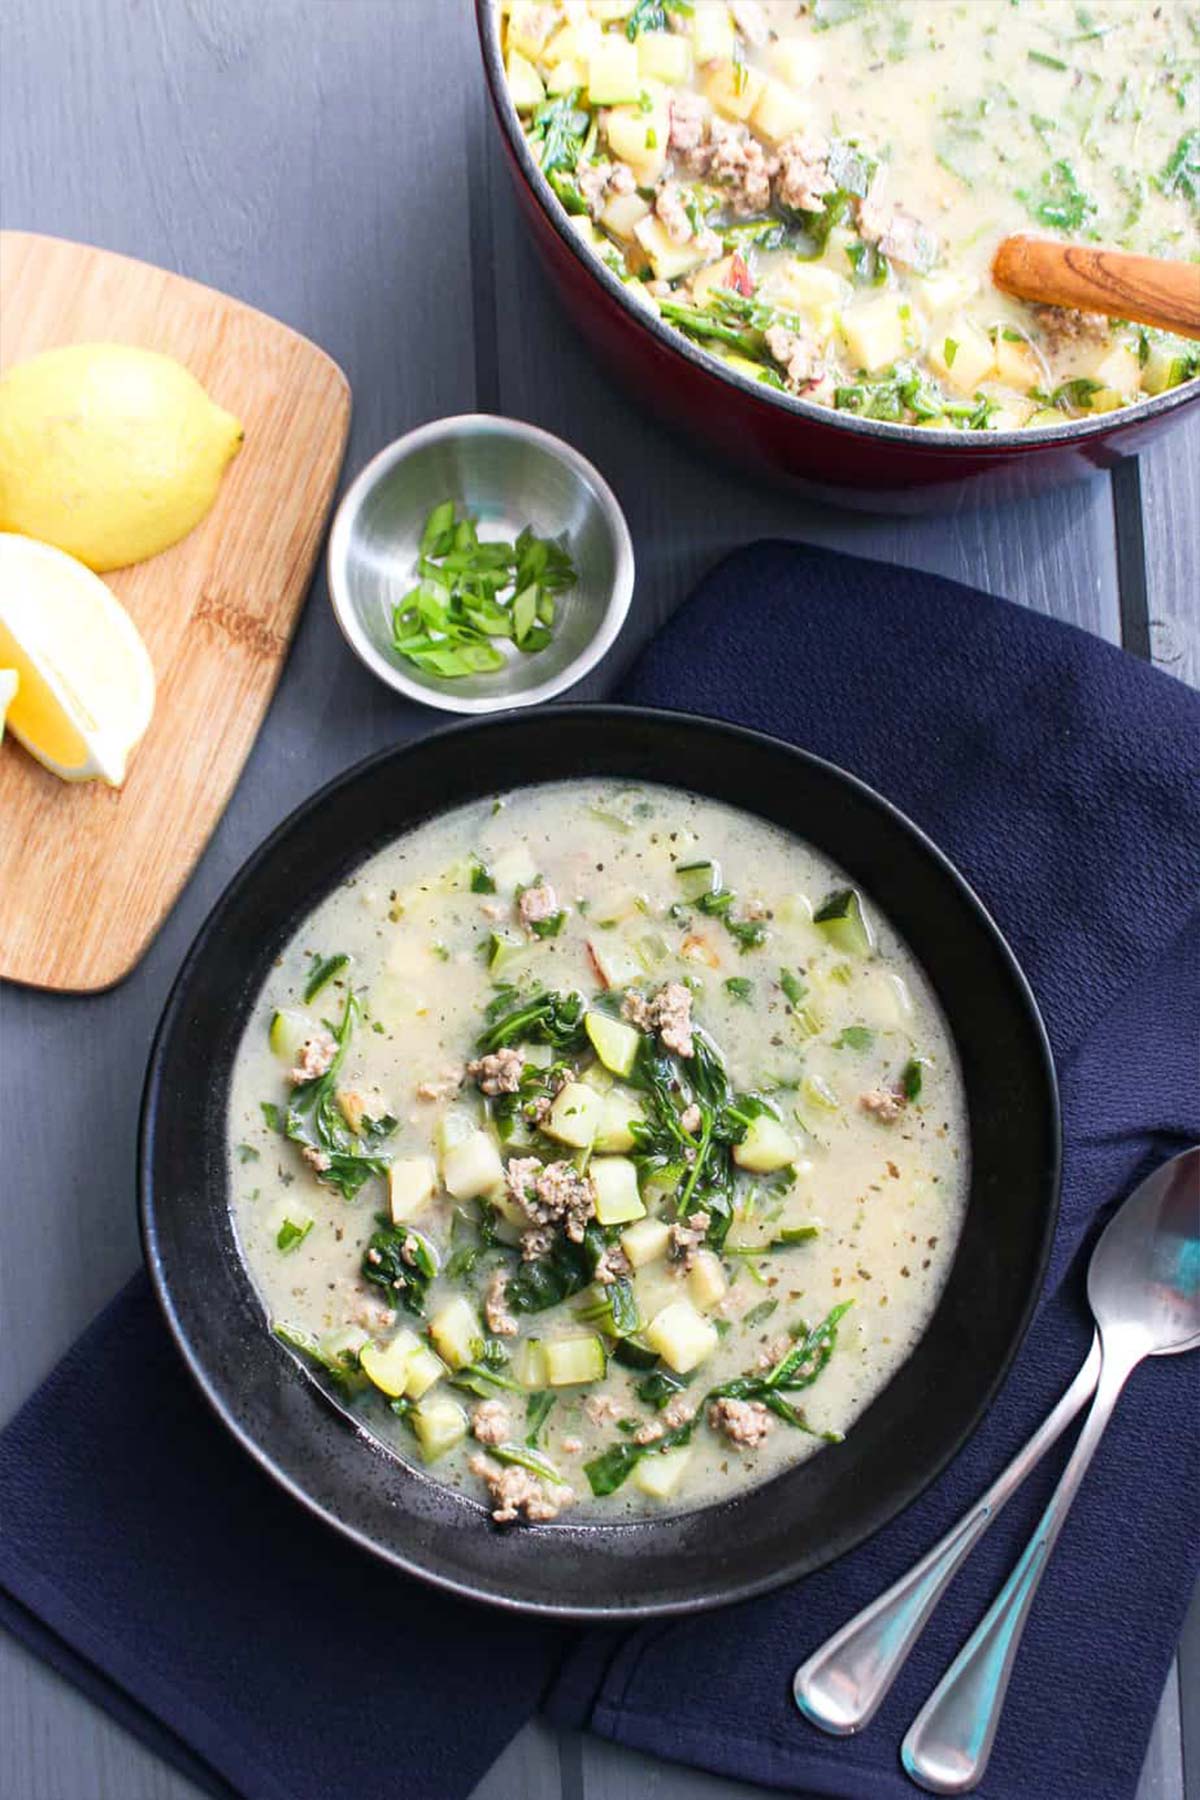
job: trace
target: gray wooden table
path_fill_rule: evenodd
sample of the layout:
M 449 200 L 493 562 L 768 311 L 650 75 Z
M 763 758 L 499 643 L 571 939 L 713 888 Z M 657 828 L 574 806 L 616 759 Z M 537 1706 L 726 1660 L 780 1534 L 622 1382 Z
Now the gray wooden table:
M 599 696 L 717 555 L 758 535 L 779 534 L 943 572 L 1083 626 L 1194 681 L 1200 679 L 1200 418 L 1114 477 L 994 511 L 905 521 L 840 513 L 739 481 L 652 427 L 597 367 L 546 291 L 519 226 L 485 116 L 469 0 L 5 0 L 0 9 L 0 197 L 4 224 L 70 236 L 145 258 L 230 291 L 310 334 L 342 363 L 356 391 L 348 473 L 394 435 L 435 416 L 482 408 L 528 418 L 570 438 L 610 477 L 629 515 L 639 564 L 638 596 L 617 653 L 580 695 Z M 140 1082 L 152 1027 L 191 934 L 235 869 L 279 819 L 323 781 L 369 752 L 428 730 L 432 717 L 389 696 L 344 651 L 318 581 L 264 730 L 228 811 L 179 905 L 139 971 L 112 995 L 71 1000 L 0 988 L 3 1204 L 0 1213 L 0 1420 L 8 1417 L 137 1264 L 132 1155 Z M 7 1639 L 0 1638 L 0 1800 L 185 1800 L 197 1791 Z M 532 1724 L 481 1783 L 476 1800 L 748 1800 L 755 1791 Z M 1138 1800 L 1200 1797 L 1200 1623 L 1195 1606 L 1181 1661 L 1193 1680 L 1169 1679 Z

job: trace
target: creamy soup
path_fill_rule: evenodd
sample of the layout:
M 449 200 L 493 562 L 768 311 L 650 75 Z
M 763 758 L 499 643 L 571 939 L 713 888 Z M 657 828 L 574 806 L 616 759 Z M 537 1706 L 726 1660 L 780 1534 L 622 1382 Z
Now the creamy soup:
M 1191 0 L 702 0 L 507 0 L 500 8 L 509 86 L 533 153 L 581 237 L 639 301 L 700 346 L 750 377 L 846 412 L 925 427 L 997 430 L 1050 425 L 1111 410 L 1200 374 L 1200 349 L 1179 338 L 1065 309 L 1036 307 L 1002 296 L 989 277 L 1000 238 L 1019 231 L 1095 242 L 1196 262 L 1200 251 L 1200 7 Z
M 547 1520 L 570 1504 L 596 1518 L 699 1505 L 780 1471 L 842 1436 L 915 1345 L 948 1274 L 964 1211 L 969 1160 L 961 1079 L 947 1029 L 925 977 L 882 913 L 815 850 L 748 814 L 666 787 L 570 782 L 522 790 L 452 812 L 384 850 L 318 907 L 272 970 L 248 1023 L 234 1072 L 230 1116 L 231 1196 L 238 1240 L 275 1332 L 397 1456 L 487 1502 L 496 1519 Z

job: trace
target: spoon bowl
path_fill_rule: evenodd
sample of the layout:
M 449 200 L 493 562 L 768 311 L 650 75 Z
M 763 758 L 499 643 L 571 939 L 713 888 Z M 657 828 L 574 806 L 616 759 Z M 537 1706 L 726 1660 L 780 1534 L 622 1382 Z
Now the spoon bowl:
M 1188 1150 L 1154 1171 L 1116 1212 L 1095 1247 L 1088 1270 L 1088 1299 L 1103 1334 L 1120 1329 L 1137 1332 L 1145 1341 L 1140 1354 L 1173 1354 L 1196 1346 L 1200 1339 L 1200 1148 Z

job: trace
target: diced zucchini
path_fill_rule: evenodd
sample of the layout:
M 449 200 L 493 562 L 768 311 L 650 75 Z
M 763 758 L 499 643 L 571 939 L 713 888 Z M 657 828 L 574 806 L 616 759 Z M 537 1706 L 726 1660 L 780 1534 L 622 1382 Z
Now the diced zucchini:
M 595 1191 L 595 1209 L 597 1221 L 605 1226 L 629 1222 L 643 1217 L 646 1211 L 638 1189 L 637 1170 L 630 1160 L 621 1156 L 603 1156 L 592 1159 L 589 1170 Z
M 437 1121 L 434 1131 L 435 1144 L 439 1154 L 443 1159 L 453 1149 L 473 1134 L 477 1128 L 477 1115 L 465 1105 L 450 1107 Z
M 525 1387 L 536 1390 L 547 1386 L 547 1371 L 544 1344 L 539 1339 L 525 1339 L 517 1345 L 511 1364 L 513 1377 Z
M 754 130 L 772 145 L 779 145 L 788 137 L 804 129 L 811 119 L 812 106 L 791 87 L 779 80 L 769 77 L 763 85 L 753 109 L 751 123 Z
M 600 1124 L 594 1143 L 595 1151 L 608 1154 L 625 1152 L 635 1148 L 635 1139 L 630 1127 L 633 1123 L 644 1122 L 644 1114 L 638 1100 L 627 1090 L 615 1088 L 605 1095 Z
M 593 1089 L 579 1082 L 568 1082 L 560 1091 L 542 1128 L 545 1134 L 572 1148 L 586 1148 L 591 1145 L 601 1122 L 603 1107 L 602 1099 Z
M 620 1243 L 632 1267 L 636 1269 L 665 1256 L 670 1242 L 670 1226 L 665 1220 L 642 1218 L 627 1227 L 620 1235 Z
M 545 1360 L 547 1386 L 558 1387 L 584 1384 L 603 1379 L 607 1364 L 602 1340 L 593 1333 L 548 1340 L 543 1345 Z
M 928 353 L 930 365 L 947 386 L 964 395 L 973 395 L 980 384 L 995 372 L 996 354 L 994 345 L 969 319 L 958 317 L 936 331 L 931 338 Z
M 584 18 L 576 22 L 564 25 L 548 42 L 540 59 L 547 67 L 555 68 L 564 62 L 586 62 L 601 35 L 601 27 L 593 18 Z M 586 75 L 577 85 L 586 85 Z
M 1135 354 L 1123 344 L 1117 343 L 1110 346 L 1090 370 L 1092 379 L 1099 381 L 1104 389 L 1112 390 L 1125 398 L 1137 393 L 1141 385 L 1141 367 Z M 1095 396 L 1093 396 L 1093 411 L 1095 408 Z
M 832 892 L 822 903 L 814 915 L 814 923 L 830 943 L 843 952 L 864 956 L 870 954 L 873 948 L 873 940 L 860 897 L 856 890 L 848 888 Z
M 404 1392 L 407 1398 L 420 1399 L 446 1372 L 445 1364 L 425 1345 L 419 1344 L 409 1359 Z
M 687 37 L 671 32 L 647 31 L 641 33 L 637 40 L 638 67 L 641 77 L 662 81 L 669 86 L 680 86 L 690 83 L 692 72 L 692 46 Z
M 643 1196 L 649 1208 L 653 1208 L 676 1195 L 687 1168 L 682 1163 L 663 1166 L 651 1172 L 643 1183 Z
M 510 94 L 514 105 L 521 112 L 531 111 L 545 99 L 545 90 L 541 79 L 533 65 L 516 50 L 510 50 L 507 57 L 506 70 Z
M 872 374 L 889 366 L 901 355 L 905 347 L 905 331 L 899 300 L 891 294 L 882 294 L 876 298 L 846 309 L 842 315 L 841 326 L 851 361 L 858 368 Z
M 652 1499 L 669 1499 L 677 1490 L 692 1454 L 692 1446 L 684 1444 L 670 1450 L 650 1454 L 642 1458 L 635 1466 L 632 1477 L 633 1486 Z
M 629 164 L 634 171 L 640 186 L 649 187 L 655 184 L 666 166 L 670 127 L 669 113 L 665 105 L 653 103 L 648 114 L 637 105 L 615 107 L 607 116 L 607 134 L 609 149 L 613 156 Z
M 467 1435 L 468 1421 L 464 1409 L 448 1394 L 436 1394 L 416 1405 L 410 1415 L 424 1461 L 429 1464 L 438 1459 Z
M 637 46 L 622 35 L 606 34 L 592 48 L 588 62 L 588 94 L 592 106 L 609 106 L 637 102 L 641 87 Z
M 435 1348 L 442 1359 L 451 1369 L 457 1369 L 474 1360 L 475 1348 L 483 1335 L 479 1321 L 466 1297 L 460 1294 L 445 1302 L 430 1321 L 429 1334 Z
M 755 109 L 764 89 L 765 81 L 761 73 L 750 65 L 732 58 L 726 58 L 715 63 L 708 72 L 704 85 L 704 91 L 716 111 L 727 118 L 740 122 L 748 121 Z
M 510 931 L 492 931 L 490 936 L 488 955 L 488 970 L 491 975 L 498 976 L 511 969 L 513 964 L 528 954 L 530 947 L 529 940 Z
M 641 1034 L 631 1025 L 602 1012 L 590 1010 L 585 1017 L 585 1030 L 602 1064 L 617 1076 L 628 1077 L 633 1070 L 641 1042 Z
M 634 226 L 634 236 L 648 257 L 656 279 L 663 280 L 674 280 L 701 266 L 711 255 L 711 250 L 693 237 L 680 245 L 671 237 L 662 221 L 655 215 L 649 215 Z
M 554 1062 L 554 1049 L 548 1044 L 536 1044 L 530 1043 L 520 1045 L 518 1049 L 524 1063 L 537 1067 L 546 1068 Z
M 696 1255 L 687 1277 L 688 1293 L 695 1306 L 702 1311 L 709 1311 L 723 1299 L 728 1287 L 728 1283 L 721 1260 L 715 1253 L 709 1250 L 699 1250 Z
M 659 1360 L 657 1352 L 651 1349 L 636 1336 L 629 1336 L 615 1340 L 611 1352 L 612 1360 L 623 1366 L 643 1371 L 654 1368 Z
M 496 1143 L 487 1132 L 477 1129 L 443 1156 L 442 1176 L 445 1187 L 455 1199 L 470 1199 L 488 1193 L 503 1182 L 504 1170 Z
M 436 1167 L 432 1158 L 427 1156 L 395 1159 L 388 1168 L 389 1202 L 393 1224 L 403 1224 L 412 1221 L 427 1207 L 436 1189 L 437 1182 Z
M 1025 340 L 1014 341 L 1006 337 L 1002 330 L 996 337 L 994 355 L 996 376 L 1001 382 L 1024 393 L 1041 384 L 1042 372 L 1036 354 Z
M 677 866 L 675 872 L 679 887 L 684 899 L 693 902 L 712 892 L 716 892 L 721 886 L 721 868 L 718 862 L 710 860 L 701 860 Z
M 765 1113 L 752 1118 L 742 1142 L 733 1146 L 733 1159 L 740 1168 L 759 1175 L 774 1172 L 792 1164 L 799 1153 L 799 1146 L 778 1120 Z
M 1168 342 L 1157 341 L 1151 344 L 1145 364 L 1141 372 L 1141 385 L 1145 392 L 1155 395 L 1179 384 L 1186 374 L 1187 362 L 1176 346 Z M 1063 422 L 1061 413 L 1056 414 L 1056 409 L 1046 409 L 1049 416 L 1045 419 L 1039 418 L 1038 423 Z
M 326 1362 L 340 1362 L 348 1355 L 358 1356 L 369 1341 L 369 1335 L 363 1327 L 355 1325 L 347 1325 L 335 1329 L 323 1335 L 319 1341 L 319 1348 L 322 1359 Z
M 609 233 L 627 243 L 633 238 L 635 225 L 650 213 L 650 203 L 640 194 L 636 192 L 628 194 L 615 194 L 608 200 L 600 216 L 602 224 Z
M 640 964 L 627 947 L 618 941 L 593 938 L 588 940 L 588 954 L 601 982 L 606 989 L 625 988 L 641 979 L 643 972 Z
M 370 1341 L 362 1346 L 359 1355 L 360 1366 L 373 1384 L 387 1396 L 394 1398 L 405 1393 L 410 1371 L 411 1358 L 420 1345 L 419 1340 L 414 1332 L 403 1327 L 390 1342 L 382 1346 Z
M 676 1373 L 688 1373 L 714 1352 L 719 1342 L 719 1335 L 714 1325 L 704 1318 L 686 1298 L 670 1303 L 656 1314 L 643 1334 L 646 1341 Z
M 614 1078 L 610 1071 L 600 1062 L 595 1062 L 582 1071 L 579 1078 L 582 1083 L 590 1087 L 601 1096 L 607 1095 L 614 1085 Z
M 298 1061 L 304 1045 L 312 1037 L 317 1028 L 309 1015 L 298 1010 L 285 1008 L 276 1011 L 273 1015 L 269 1029 L 269 1046 L 273 1053 L 283 1061 L 293 1065 Z
M 705 4 L 695 7 L 692 18 L 692 38 L 695 63 L 700 66 L 723 59 L 732 59 L 735 47 L 735 34 L 733 21 L 724 0 L 705 0 Z

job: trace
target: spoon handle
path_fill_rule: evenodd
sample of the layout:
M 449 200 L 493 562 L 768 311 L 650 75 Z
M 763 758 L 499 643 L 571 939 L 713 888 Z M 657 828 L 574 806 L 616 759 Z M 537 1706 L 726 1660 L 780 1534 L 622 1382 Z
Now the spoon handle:
M 985 1773 L 1024 1626 L 1053 1547 L 1125 1382 L 1142 1353 L 1142 1346 L 1115 1344 L 1104 1354 L 1093 1405 L 1058 1485 L 1023 1554 L 995 1601 L 913 1722 L 901 1746 L 901 1763 L 914 1782 L 936 1794 L 958 1795 L 976 1788 Z
M 1094 1337 L 1087 1359 L 1046 1420 L 970 1510 L 907 1573 L 833 1635 L 796 1670 L 793 1691 L 797 1706 L 812 1723 L 837 1736 L 851 1735 L 866 1725 L 882 1702 L 939 1599 L 978 1540 L 1022 1482 L 1080 1412 L 1096 1388 L 1101 1366 L 1099 1339 Z
M 996 287 L 1021 299 L 1101 313 L 1158 327 L 1192 338 L 1200 338 L 1200 269 L 1192 262 L 1164 259 L 1022 235 L 1005 238 L 995 253 L 992 272 Z

